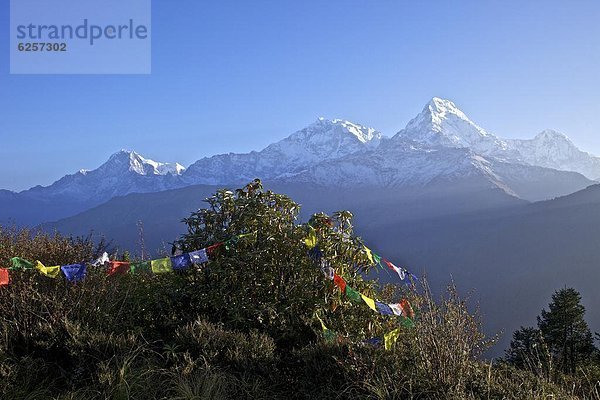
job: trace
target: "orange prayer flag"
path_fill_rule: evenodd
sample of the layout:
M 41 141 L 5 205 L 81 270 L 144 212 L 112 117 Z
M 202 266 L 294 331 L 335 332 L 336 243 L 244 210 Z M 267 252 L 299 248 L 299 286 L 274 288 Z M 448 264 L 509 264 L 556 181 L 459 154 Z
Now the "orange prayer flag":
M 9 285 L 10 281 L 9 270 L 4 268 L 0 268 L 0 286 L 5 286 Z
M 107 273 L 109 276 L 116 275 L 124 274 L 128 272 L 129 272 L 130 266 L 130 262 L 110 261 L 108 264 L 108 268 Z
M 344 279 L 340 276 L 335 273 L 334 274 L 334 284 L 339 288 L 342 293 L 345 293 L 346 285 L 346 283 Z

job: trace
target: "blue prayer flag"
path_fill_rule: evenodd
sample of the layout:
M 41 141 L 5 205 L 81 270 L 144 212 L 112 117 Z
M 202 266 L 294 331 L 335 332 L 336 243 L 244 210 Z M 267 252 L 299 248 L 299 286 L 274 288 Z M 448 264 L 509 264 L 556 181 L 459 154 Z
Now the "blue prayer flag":
M 376 347 L 381 345 L 383 340 L 381 338 L 375 337 L 373 338 L 371 338 L 364 340 L 364 343 L 367 344 L 374 346 L 376 346 Z
M 192 263 L 197 264 L 201 264 L 205 263 L 209 261 L 206 249 L 203 249 L 195 251 L 188 253 L 188 254 Z
M 187 253 L 180 255 L 171 257 L 171 262 L 173 270 L 184 270 L 188 268 L 192 265 L 192 262 L 188 253 Z
M 86 268 L 85 264 L 73 264 L 69 265 L 61 266 L 61 269 L 67 280 L 72 282 L 76 282 L 80 281 L 84 279 L 86 275 Z
M 393 311 L 392 310 L 389 306 L 388 304 L 382 303 L 378 301 L 375 301 L 375 306 L 378 312 L 383 315 L 394 315 Z

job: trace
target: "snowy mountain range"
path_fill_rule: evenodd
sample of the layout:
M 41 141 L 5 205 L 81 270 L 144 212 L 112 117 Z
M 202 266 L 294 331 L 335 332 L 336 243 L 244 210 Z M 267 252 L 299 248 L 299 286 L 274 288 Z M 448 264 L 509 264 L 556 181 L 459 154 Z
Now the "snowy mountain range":
M 180 185 L 180 176 L 186 169 L 179 164 L 161 163 L 143 157 L 133 151 L 121 150 L 110 157 L 108 161 L 95 170 L 81 170 L 74 174 L 65 176 L 48 187 L 38 186 L 22 192 L 20 194 L 29 198 L 44 200 L 51 198 L 67 200 L 77 200 L 83 202 L 101 203 L 113 197 L 134 192 L 140 193 L 153 192 L 169 189 Z
M 9 218 L 20 220 L 26 212 L 18 210 L 23 203 L 29 207 L 37 201 L 51 213 L 28 220 L 39 222 L 68 216 L 102 203 L 112 198 L 129 194 L 155 192 L 197 184 L 218 185 L 240 185 L 258 177 L 273 182 L 348 187 L 402 188 L 406 190 L 419 190 L 437 185 L 497 188 L 513 196 L 528 200 L 540 200 L 568 194 L 589 186 L 600 176 L 600 159 L 578 149 L 565 135 L 547 130 L 528 140 L 502 139 L 476 125 L 451 101 L 434 97 L 405 128 L 389 139 L 377 130 L 344 120 L 319 118 L 316 122 L 261 150 L 238 154 L 232 153 L 202 158 L 186 168 L 179 164 L 162 163 L 147 159 L 132 151 L 119 151 L 100 167 L 91 171 L 82 170 L 64 177 L 47 187 L 37 186 L 19 193 L 0 190 L 0 222 Z
M 474 152 L 483 156 L 494 157 L 508 162 L 542 167 L 565 171 L 577 172 L 593 180 L 600 178 L 600 158 L 578 149 L 572 141 L 564 134 L 551 130 L 544 130 L 532 139 L 502 139 L 488 132 L 473 122 L 450 101 L 437 98 L 433 98 L 418 116 L 411 120 L 404 129 L 393 137 L 399 140 L 409 139 L 432 146 L 440 146 L 462 148 L 469 148 Z

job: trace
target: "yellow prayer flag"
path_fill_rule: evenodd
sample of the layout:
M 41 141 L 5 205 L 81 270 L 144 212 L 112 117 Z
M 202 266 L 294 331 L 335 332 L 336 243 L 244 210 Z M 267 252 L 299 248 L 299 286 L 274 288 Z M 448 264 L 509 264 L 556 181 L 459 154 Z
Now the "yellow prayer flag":
M 36 261 L 36 269 L 42 274 L 51 278 L 56 278 L 59 276 L 60 272 L 60 266 L 55 266 L 47 267 L 43 265 L 40 261 Z
M 317 238 L 316 233 L 314 228 L 310 227 L 309 228 L 310 230 L 308 235 L 306 239 L 305 237 L 304 243 L 305 241 L 306 246 L 312 249 L 313 248 L 317 245 Z
M 385 334 L 384 335 L 384 344 L 385 350 L 390 350 L 393 345 L 397 340 L 399 336 L 400 332 L 400 328 L 397 328 Z
M 323 330 L 323 331 L 327 331 L 328 329 L 321 318 L 320 319 L 319 315 L 316 315 L 316 317 L 319 321 Z
M 171 259 L 167 257 L 162 259 L 154 260 L 151 261 L 151 266 L 152 272 L 157 274 L 162 273 L 166 273 L 173 272 L 172 264 L 171 263 Z
M 375 264 L 372 252 L 368 247 L 364 246 L 365 251 L 369 261 L 373 264 Z
M 361 293 L 362 294 L 360 294 L 363 300 L 372 310 L 377 311 L 377 308 L 376 308 L 374 299 L 370 298 L 366 296 Z

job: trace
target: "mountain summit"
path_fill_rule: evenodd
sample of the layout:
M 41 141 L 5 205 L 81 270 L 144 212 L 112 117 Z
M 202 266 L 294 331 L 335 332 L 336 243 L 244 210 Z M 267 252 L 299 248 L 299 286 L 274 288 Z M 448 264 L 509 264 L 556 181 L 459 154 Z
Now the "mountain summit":
M 163 176 L 168 174 L 175 175 L 180 175 L 185 169 L 181 164 L 173 163 L 175 164 L 158 162 L 143 157 L 134 151 L 125 150 L 122 150 L 112 155 L 106 163 L 99 167 L 97 171 L 104 174 L 118 174 L 130 172 L 140 175 L 159 175 Z M 90 171 L 85 171 L 86 174 Z
M 561 170 L 572 171 L 576 171 L 591 179 L 598 180 L 600 177 L 600 158 L 594 156 L 577 148 L 575 144 L 565 135 L 559 132 L 552 130 L 544 130 L 532 139 L 524 140 L 519 139 L 507 140 L 509 147 L 516 156 L 523 163 Z
M 376 148 L 384 136 L 374 129 L 340 119 L 329 120 L 321 117 L 317 121 L 281 140 L 268 146 L 259 152 L 252 152 L 244 154 L 226 154 L 203 158 L 191 165 L 183 175 L 183 179 L 189 184 L 215 184 L 242 183 L 257 177 L 272 178 L 296 173 L 324 161 L 341 158 L 354 153 Z
M 487 131 L 468 118 L 452 101 L 434 97 L 424 108 L 421 113 L 411 120 L 404 129 L 399 132 L 392 139 L 396 141 L 409 140 L 428 146 L 436 146 L 460 148 L 466 148 L 482 156 L 495 158 L 506 162 L 576 172 L 594 180 L 600 178 L 600 158 L 594 156 L 577 148 L 573 142 L 564 134 L 551 130 L 546 130 L 538 134 L 532 139 L 503 139 Z
M 467 148 L 482 154 L 487 154 L 498 149 L 506 149 L 506 144 L 496 136 L 488 132 L 470 120 L 452 101 L 435 97 L 430 100 L 419 114 L 408 123 L 406 127 L 395 135 L 393 139 L 398 140 L 409 139 L 425 145 Z

